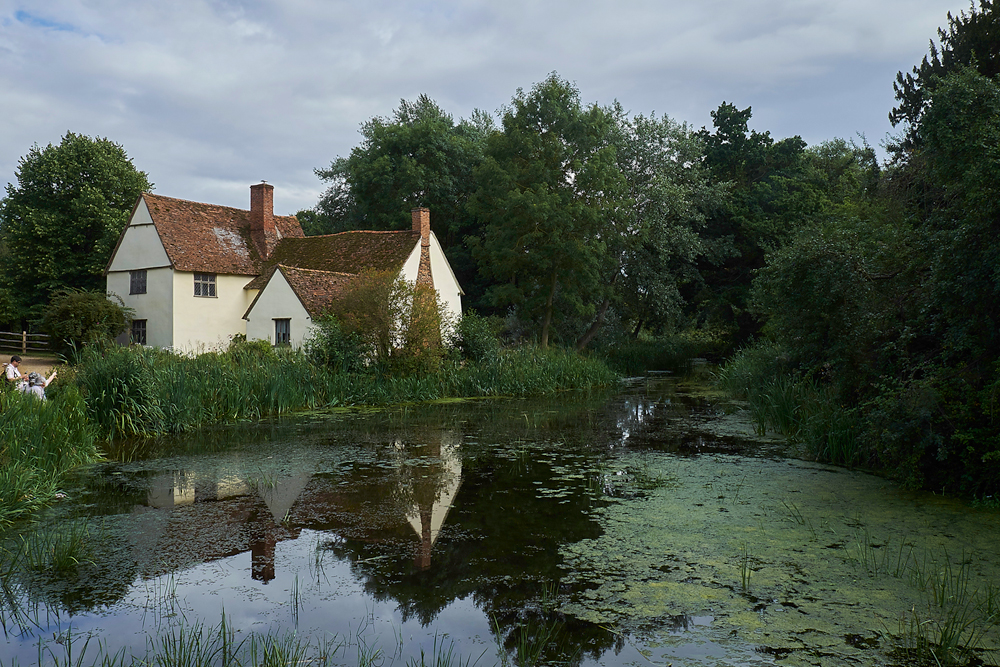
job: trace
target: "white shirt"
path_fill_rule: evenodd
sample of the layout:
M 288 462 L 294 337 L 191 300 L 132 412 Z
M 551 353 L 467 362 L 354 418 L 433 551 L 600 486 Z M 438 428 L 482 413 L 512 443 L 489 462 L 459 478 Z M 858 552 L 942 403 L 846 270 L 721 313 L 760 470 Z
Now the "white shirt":
M 27 384 L 23 377 L 18 368 L 17 368 L 11 363 L 6 366 L 6 377 L 8 381 L 16 379 L 20 380 L 17 384 L 17 388 L 23 390 L 22 387 Z

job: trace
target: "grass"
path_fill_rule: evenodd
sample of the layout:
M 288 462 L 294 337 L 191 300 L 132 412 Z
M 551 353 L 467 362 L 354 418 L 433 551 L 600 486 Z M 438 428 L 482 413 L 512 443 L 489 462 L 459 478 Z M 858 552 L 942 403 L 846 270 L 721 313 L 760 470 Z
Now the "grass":
M 739 561 L 740 569 L 741 587 L 744 594 L 749 593 L 752 574 L 752 558 L 748 549 L 748 545 L 744 542 L 741 546 Z
M 99 456 L 94 430 L 89 424 L 84 401 L 79 391 L 70 387 L 51 400 L 43 402 L 31 396 L 5 388 L 0 393 L 0 530 L 51 501 L 57 493 L 62 476 L 76 466 L 97 460 Z
M 539 395 L 561 391 L 613 385 L 618 377 L 603 362 L 558 349 L 521 348 L 504 350 L 477 363 L 447 361 L 438 372 L 402 375 L 375 368 L 363 373 L 344 373 L 313 365 L 303 353 L 285 349 L 252 355 L 229 352 L 186 357 L 152 349 L 118 347 L 105 349 L 89 348 L 79 355 L 75 377 L 86 402 L 88 416 L 102 435 L 111 438 L 143 437 L 183 431 L 210 424 L 253 420 L 312 408 L 360 405 L 384 405 L 462 397 Z

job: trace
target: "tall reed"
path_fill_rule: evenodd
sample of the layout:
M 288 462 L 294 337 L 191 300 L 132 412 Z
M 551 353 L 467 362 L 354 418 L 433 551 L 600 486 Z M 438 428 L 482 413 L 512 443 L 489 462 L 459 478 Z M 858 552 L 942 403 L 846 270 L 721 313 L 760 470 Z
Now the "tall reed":
M 733 397 L 747 401 L 752 422 L 761 434 L 769 430 L 783 435 L 796 442 L 804 444 L 815 459 L 837 464 L 851 466 L 867 463 L 868 457 L 858 438 L 857 418 L 854 411 L 843 406 L 833 386 L 819 382 L 814 377 L 804 377 L 789 367 L 781 349 L 773 345 L 759 344 L 739 352 L 716 372 L 718 387 Z
M 59 479 L 69 470 L 79 465 L 99 460 L 94 430 L 89 426 L 85 405 L 79 391 L 69 386 L 49 401 L 40 401 L 36 397 L 11 390 L 0 391 L 0 529 L 51 500 L 58 490 Z

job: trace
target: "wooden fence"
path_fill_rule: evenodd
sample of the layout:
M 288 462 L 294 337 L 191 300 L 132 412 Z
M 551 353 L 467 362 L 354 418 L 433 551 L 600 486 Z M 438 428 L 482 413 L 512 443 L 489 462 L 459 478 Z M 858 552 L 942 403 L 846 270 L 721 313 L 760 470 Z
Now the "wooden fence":
M 21 333 L 0 331 L 0 350 L 20 352 L 20 354 L 26 354 L 30 352 L 48 352 L 51 350 L 49 341 L 50 337 L 44 334 L 34 334 L 23 331 Z

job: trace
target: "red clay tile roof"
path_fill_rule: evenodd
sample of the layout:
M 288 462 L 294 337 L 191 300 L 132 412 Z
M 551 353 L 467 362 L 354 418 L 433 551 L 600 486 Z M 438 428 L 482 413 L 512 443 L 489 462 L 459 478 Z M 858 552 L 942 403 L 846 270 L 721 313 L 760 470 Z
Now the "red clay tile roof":
M 349 284 L 358 275 L 345 273 L 298 268 L 279 264 L 272 266 L 263 274 L 247 285 L 245 289 L 263 289 L 276 271 L 280 271 L 311 317 L 317 317 L 329 309 L 333 302 L 341 297 Z M 262 290 L 250 305 L 244 316 L 245 319 L 253 309 L 262 292 Z
M 259 275 L 263 264 L 259 251 L 250 238 L 250 211 L 222 206 L 188 201 L 145 193 L 142 197 L 146 204 L 169 259 L 176 270 L 185 271 L 245 275 Z M 281 238 L 285 240 L 298 239 L 305 236 L 295 216 L 274 216 L 275 225 Z
M 322 271 L 357 274 L 367 269 L 375 269 L 381 271 L 399 271 L 420 240 L 419 232 L 407 231 L 350 231 L 337 234 L 299 238 L 284 238 L 277 246 L 266 264 L 271 265 L 279 264 Z
M 343 296 L 350 282 L 355 279 L 358 275 L 344 273 L 306 269 L 279 265 L 279 269 L 282 273 L 311 316 L 315 317 L 328 310 L 332 303 Z

